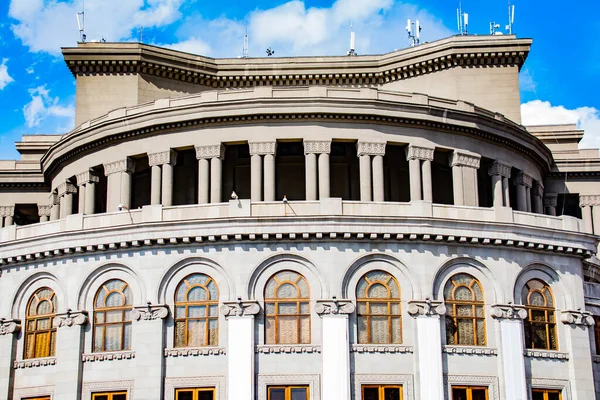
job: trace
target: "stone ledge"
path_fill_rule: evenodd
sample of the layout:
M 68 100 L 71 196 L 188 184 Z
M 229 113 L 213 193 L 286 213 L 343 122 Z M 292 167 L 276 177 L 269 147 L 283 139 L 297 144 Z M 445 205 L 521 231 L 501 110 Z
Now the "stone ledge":
M 131 359 L 135 358 L 135 351 L 131 351 L 126 351 L 112 352 L 108 352 L 85 354 L 82 355 L 82 362 L 90 362 L 103 361 L 120 360 Z
M 193 356 L 226 355 L 226 349 L 217 347 L 202 347 L 198 348 L 169 348 L 164 350 L 164 357 L 184 357 Z
M 390 344 L 352 344 L 350 350 L 351 352 L 356 353 L 381 353 L 385 354 L 404 353 L 413 353 L 414 351 L 413 346 L 398 345 Z
M 274 354 L 289 353 L 287 354 L 296 353 L 321 353 L 321 346 L 309 345 L 257 345 L 255 349 L 255 353 L 268 354 Z
M 22 360 L 18 360 L 14 361 L 13 366 L 14 369 L 22 369 L 36 367 L 51 366 L 56 365 L 56 357 L 48 357 L 44 358 L 39 358 Z
M 498 349 L 494 348 L 487 347 L 473 346 L 444 346 L 442 349 L 443 353 L 450 354 L 473 355 L 494 356 L 498 356 Z
M 569 353 L 560 352 L 556 351 L 546 350 L 526 349 L 524 352 L 524 356 L 534 358 L 556 359 L 559 360 L 569 360 Z

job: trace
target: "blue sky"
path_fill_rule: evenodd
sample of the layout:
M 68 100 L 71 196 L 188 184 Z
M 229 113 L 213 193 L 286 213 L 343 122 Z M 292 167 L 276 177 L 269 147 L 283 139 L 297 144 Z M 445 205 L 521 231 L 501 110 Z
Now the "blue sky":
M 383 53 L 407 47 L 408 43 L 404 29 L 407 18 L 420 18 L 423 40 L 434 40 L 456 34 L 456 10 L 459 0 L 307 0 L 303 1 L 259 0 L 253 1 L 235 0 L 85 0 L 87 40 L 104 38 L 109 41 L 138 41 L 143 26 L 143 42 L 215 57 L 236 57 L 241 55 L 244 30 L 248 29 L 250 39 L 249 56 L 263 56 L 266 47 L 273 47 L 276 56 L 297 55 L 344 55 L 348 46 L 349 27 L 352 22 L 357 35 L 358 54 Z M 81 10 L 83 0 L 0 0 L 0 159 L 15 159 L 19 157 L 13 145 L 23 134 L 42 133 L 64 133 L 73 128 L 75 101 L 75 81 L 61 57 L 60 47 L 75 46 L 78 38 L 76 12 Z M 512 0 L 516 7 L 515 34 L 534 39 L 532 50 L 520 77 L 523 119 L 525 124 L 577 122 L 587 132 L 581 147 L 600 147 L 600 17 L 600 3 L 593 0 L 579 0 L 568 10 L 556 0 Z M 469 34 L 488 34 L 491 20 L 503 26 L 507 23 L 507 0 L 462 0 L 463 10 L 469 13 Z

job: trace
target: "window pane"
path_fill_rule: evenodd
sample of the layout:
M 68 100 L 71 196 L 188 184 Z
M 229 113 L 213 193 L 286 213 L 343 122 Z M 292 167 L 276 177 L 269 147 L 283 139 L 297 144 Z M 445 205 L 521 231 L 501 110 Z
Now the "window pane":
M 379 400 L 379 396 L 378 391 L 379 393 L 379 388 L 377 387 L 363 387 L 363 399 L 361 400 Z
M 94 394 L 92 398 L 94 400 L 108 400 L 108 395 L 98 395 Z
M 297 303 L 293 302 L 294 303 L 279 303 L 278 306 L 279 314 L 282 315 L 280 314 L 294 315 L 298 313 L 298 307 Z
M 121 350 L 122 329 L 122 325 L 110 325 L 106 326 L 106 332 L 105 351 L 116 351 Z
M 467 389 L 465 388 L 452 388 L 452 400 L 467 400 Z
M 286 400 L 285 397 L 285 389 L 283 388 L 269 388 L 269 400 Z
M 186 346 L 185 339 L 185 326 L 186 326 L 185 322 L 181 321 L 175 323 L 175 347 L 184 347 Z
M 214 393 L 213 390 L 201 390 L 198 394 L 198 400 L 214 400 L 213 393 Z
M 184 391 L 178 390 L 177 393 L 176 400 L 193 400 L 193 392 L 192 390 L 186 391 L 188 390 Z
M 487 400 L 487 395 L 486 397 L 487 391 L 486 389 L 472 389 L 472 400 Z
M 307 400 L 307 388 L 292 388 L 291 391 L 291 400 Z
M 401 389 L 399 388 L 384 388 L 384 400 L 400 400 L 400 393 Z
M 283 284 L 278 288 L 277 295 L 278 298 L 299 298 L 300 296 L 299 292 L 298 291 L 293 285 L 289 284 Z
M 358 331 L 358 337 L 359 343 L 369 343 L 367 327 L 367 318 L 365 317 L 358 317 L 357 319 Z
M 456 322 L 458 322 L 458 344 L 465 345 L 471 345 L 475 344 L 474 341 L 473 320 L 469 319 L 460 319 Z
M 115 311 L 107 311 L 106 314 L 106 321 L 109 322 L 121 322 L 123 317 L 123 313 L 121 310 L 117 310 Z
M 558 391 L 551 391 L 553 392 L 548 392 L 548 400 L 560 400 L 560 395 Z
M 266 344 L 275 344 L 276 342 L 275 336 L 276 336 L 275 322 L 275 318 L 273 317 L 268 317 L 266 318 L 265 319 L 265 340 Z
M 298 332 L 298 322 L 297 317 L 279 317 L 279 343 L 286 344 L 295 344 L 299 343 Z
M 371 325 L 371 343 L 389 343 L 389 337 L 388 332 L 389 328 L 388 317 L 370 317 Z
M 127 350 L 131 349 L 131 335 L 132 325 L 129 323 L 124 325 L 124 342 L 122 348 L 123 350 Z
M 383 303 L 379 303 L 373 302 L 370 305 L 370 314 L 377 314 L 382 315 L 388 314 L 388 304 L 387 302 Z
M 388 292 L 388 289 L 383 285 L 379 283 L 378 283 L 371 286 L 368 291 L 368 297 L 371 298 L 389 298 L 390 296 Z
M 545 400 L 543 391 L 532 391 L 532 400 Z
M 190 320 L 188 323 L 188 347 L 196 347 L 203 346 L 205 342 L 206 324 L 205 320 L 197 321 Z
M 117 394 L 112 396 L 112 400 L 125 400 L 127 399 L 127 395 L 125 394 Z

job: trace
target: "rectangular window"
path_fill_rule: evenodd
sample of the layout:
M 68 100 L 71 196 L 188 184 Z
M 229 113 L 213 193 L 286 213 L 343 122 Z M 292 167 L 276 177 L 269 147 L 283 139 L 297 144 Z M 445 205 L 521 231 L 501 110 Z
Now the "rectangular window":
M 26 398 L 22 400 L 51 400 L 51 397 L 49 396 L 42 396 L 44 397 L 40 397 Z
M 92 400 L 127 400 L 127 392 L 125 391 L 121 391 L 117 392 L 92 393 Z
M 400 385 L 362 385 L 362 400 L 403 400 L 402 386 Z
M 452 400 L 488 400 L 488 387 L 464 386 L 451 386 Z
M 561 392 L 560 390 L 552 389 L 532 389 L 532 400 L 562 400 Z
M 596 354 L 600 356 L 600 317 L 598 316 L 594 316 L 595 323 L 594 328 L 594 333 L 596 349 Z
M 175 393 L 176 393 L 175 400 L 215 400 L 216 398 L 215 392 L 215 388 L 187 388 L 185 389 L 177 389 Z
M 268 400 L 309 400 L 309 390 L 308 386 L 271 386 L 267 388 L 268 392 Z

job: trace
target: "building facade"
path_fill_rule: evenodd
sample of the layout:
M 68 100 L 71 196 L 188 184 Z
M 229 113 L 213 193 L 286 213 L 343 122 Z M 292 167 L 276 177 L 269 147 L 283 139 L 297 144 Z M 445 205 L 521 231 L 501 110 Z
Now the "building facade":
M 600 228 L 600 154 L 576 148 L 583 134 L 573 126 L 525 127 L 521 125 L 518 73 L 526 59 L 532 41 L 511 36 L 459 36 L 380 56 L 237 59 L 212 59 L 136 43 L 83 43 L 62 53 L 77 82 L 76 129 L 63 135 L 25 136 L 17 145 L 22 160 L 0 162 L 0 399 L 107 400 L 333 400 L 438 400 L 576 400 L 595 399 L 600 391 L 600 329 L 600 279 L 596 255 Z

